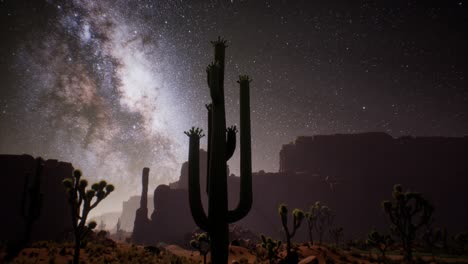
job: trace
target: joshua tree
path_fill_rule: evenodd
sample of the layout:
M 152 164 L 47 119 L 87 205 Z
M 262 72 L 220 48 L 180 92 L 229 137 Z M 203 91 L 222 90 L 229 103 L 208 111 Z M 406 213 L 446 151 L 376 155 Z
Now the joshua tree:
M 316 217 L 312 212 L 312 206 L 308 213 L 307 211 L 305 214 L 305 219 L 307 220 L 307 224 L 309 240 L 309 243 L 312 247 L 313 243 L 313 230 L 315 225 Z
M 198 235 L 197 235 L 195 239 L 191 240 L 190 243 L 191 246 L 199 251 L 200 255 L 204 256 L 203 257 L 204 262 L 202 263 L 206 264 L 206 257 L 210 250 L 209 246 L 210 242 L 209 238 L 207 233 L 202 233 Z
M 336 246 L 337 246 L 338 248 L 340 239 L 343 235 L 343 227 L 336 227 L 338 228 L 333 228 L 329 229 L 329 233 L 331 237 L 334 241 Z
M 291 249 L 291 240 L 295 235 L 297 230 L 300 226 L 304 217 L 304 213 L 302 210 L 295 208 L 292 213 L 293 217 L 293 228 L 291 233 L 289 229 L 287 224 L 288 220 L 288 209 L 286 205 L 282 203 L 279 207 L 278 211 L 281 218 L 282 225 L 286 236 L 287 247 L 287 251 L 286 262 L 289 263 L 297 263 L 297 256 L 293 255 Z
M 417 235 L 417 231 L 423 227 L 431 223 L 433 208 L 431 204 L 418 193 L 410 192 L 403 192 L 401 185 L 395 185 L 393 188 L 393 201 L 385 201 L 381 204 L 389 217 L 392 225 L 392 230 L 400 239 L 404 252 L 404 260 L 410 262 L 412 259 L 412 247 Z
M 390 235 L 384 235 L 374 230 L 368 234 L 368 237 L 366 241 L 366 244 L 372 248 L 376 248 L 381 252 L 382 258 L 383 259 L 385 259 L 386 255 L 386 251 L 394 244 L 394 240 L 392 239 Z
M 25 220 L 26 227 L 24 236 L 23 240 L 23 244 L 29 243 L 31 236 L 32 228 L 35 221 L 39 218 L 42 205 L 43 195 L 40 191 L 40 182 L 43 169 L 44 165 L 44 160 L 40 157 L 35 160 L 36 161 L 35 174 L 28 172 L 25 176 L 25 180 L 22 197 L 21 206 L 21 215 Z
M 323 235 L 326 229 L 330 227 L 333 222 L 334 218 L 334 215 L 332 211 L 329 207 L 322 205 L 318 200 L 310 209 L 309 213 L 311 218 L 314 219 L 314 227 L 316 231 L 319 236 L 319 243 L 321 244 L 323 239 Z
M 228 224 L 236 222 L 246 216 L 251 209 L 252 201 L 251 149 L 250 126 L 250 105 L 249 86 L 251 79 L 247 76 L 240 76 L 238 83 L 240 84 L 240 164 L 240 202 L 233 211 L 228 210 L 227 183 L 227 162 L 234 152 L 236 145 L 236 134 L 237 130 L 235 126 L 226 129 L 224 90 L 224 68 L 226 42 L 220 38 L 212 43 L 215 50 L 215 61 L 207 67 L 207 80 L 211 95 L 212 103 L 207 105 L 208 115 L 208 171 L 207 175 L 208 215 L 204 212 L 200 194 L 199 165 L 199 139 L 204 136 L 201 129 L 193 128 L 185 133 L 190 137 L 189 154 L 189 197 L 191 213 L 196 224 L 203 230 L 208 232 L 211 242 L 211 262 L 216 264 L 227 263 L 229 242 L 228 231 Z
M 89 212 L 93 209 L 114 190 L 114 186 L 103 181 L 101 181 L 92 185 L 90 190 L 85 190 L 88 185 L 87 180 L 81 179 L 82 173 L 78 170 L 73 171 L 73 177 L 63 180 L 63 185 L 65 186 L 68 197 L 68 201 L 70 205 L 71 211 L 72 226 L 74 231 L 75 243 L 75 249 L 73 261 L 74 264 L 79 264 L 80 249 L 83 241 L 87 236 L 96 226 L 96 222 L 92 221 L 86 225 L 86 222 Z
M 282 242 L 279 240 L 275 240 L 269 237 L 264 237 L 266 236 L 262 235 L 261 236 L 262 241 L 261 246 L 267 250 L 267 254 L 269 261 L 270 264 L 273 264 L 275 260 L 276 260 L 278 256 L 278 252 L 281 246 Z

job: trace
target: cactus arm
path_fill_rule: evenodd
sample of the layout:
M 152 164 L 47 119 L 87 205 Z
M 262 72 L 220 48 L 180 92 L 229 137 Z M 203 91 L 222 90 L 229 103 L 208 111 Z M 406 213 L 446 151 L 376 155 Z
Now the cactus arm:
M 251 141 L 250 118 L 250 101 L 249 86 L 251 79 L 247 76 L 241 76 L 238 82 L 240 85 L 240 168 L 241 172 L 240 179 L 240 199 L 237 207 L 233 210 L 228 212 L 228 219 L 229 223 L 238 221 L 247 215 L 251 208 L 253 199 L 252 188 L 252 175 L 251 152 Z
M 236 126 L 232 126 L 228 128 L 227 127 L 226 134 L 227 138 L 226 139 L 226 161 L 228 161 L 233 155 L 235 151 L 236 145 L 236 136 L 237 130 Z
M 304 218 L 304 213 L 302 210 L 295 208 L 297 209 L 293 210 L 293 230 L 290 236 L 293 237 L 295 236 L 296 232 L 300 226 Z
M 206 192 L 208 196 L 209 194 L 210 174 L 210 170 L 211 150 L 211 143 L 212 137 L 211 133 L 212 129 L 212 104 L 207 104 L 206 106 L 208 114 L 208 136 L 207 141 L 208 139 L 207 146 L 207 163 L 206 188 Z
M 201 129 L 192 128 L 191 130 L 184 133 L 190 137 L 189 144 L 189 186 L 188 184 L 190 210 L 193 218 L 196 224 L 202 229 L 206 231 L 209 231 L 208 218 L 204 210 L 203 205 L 201 199 L 200 187 L 199 174 L 199 139 L 203 136 Z

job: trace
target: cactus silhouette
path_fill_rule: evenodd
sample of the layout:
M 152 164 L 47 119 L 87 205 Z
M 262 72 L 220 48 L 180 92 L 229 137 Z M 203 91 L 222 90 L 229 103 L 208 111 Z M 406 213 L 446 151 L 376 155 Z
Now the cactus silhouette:
M 114 186 L 104 181 L 100 181 L 99 183 L 95 183 L 91 186 L 91 190 L 85 190 L 88 185 L 87 180 L 81 179 L 82 173 L 78 170 L 74 170 L 72 178 L 63 179 L 63 184 L 66 189 L 71 210 L 72 228 L 73 226 L 75 241 L 75 248 L 73 262 L 75 264 L 79 264 L 80 249 L 83 241 L 93 229 L 98 225 L 93 221 L 86 226 L 86 222 L 89 212 L 93 209 L 114 190 Z
M 282 242 L 279 240 L 275 240 L 269 237 L 265 237 L 264 235 L 261 235 L 261 239 L 262 241 L 261 246 L 267 250 L 267 254 L 269 261 L 270 264 L 273 264 L 274 262 L 278 257 L 278 253 L 281 247 Z
M 295 208 L 292 213 L 293 217 L 293 227 L 292 231 L 289 230 L 288 225 L 288 209 L 286 205 L 285 204 L 281 204 L 278 209 L 278 212 L 281 218 L 281 220 L 284 232 L 285 232 L 287 245 L 287 250 L 286 263 L 297 263 L 297 260 L 298 256 L 291 251 L 291 240 L 295 235 L 297 230 L 300 226 L 305 216 L 304 212 L 302 210 Z
M 411 262 L 412 258 L 412 249 L 414 240 L 416 239 L 417 231 L 421 228 L 430 224 L 432 219 L 433 207 L 427 200 L 423 198 L 421 194 L 412 192 L 403 192 L 401 185 L 394 185 L 392 194 L 394 199 L 393 201 L 385 201 L 381 204 L 388 215 L 392 224 L 392 230 L 400 239 L 404 253 L 404 257 L 405 261 Z
M 309 224 L 309 228 L 312 224 L 315 229 L 319 237 L 319 244 L 322 244 L 323 239 L 323 235 L 326 229 L 330 227 L 334 219 L 334 215 L 332 210 L 327 206 L 323 205 L 318 201 L 312 206 L 311 205 L 309 212 L 307 212 L 306 216 Z
M 309 211 L 305 213 L 305 218 L 307 221 L 307 228 L 309 239 L 309 245 L 311 246 L 314 244 L 313 239 L 313 231 L 316 221 L 317 217 L 314 213 L 313 215 L 312 208 L 314 207 L 311 207 Z
M 251 142 L 250 133 L 250 104 L 249 85 L 251 81 L 248 76 L 240 76 L 238 83 L 240 83 L 240 199 L 236 208 L 232 211 L 228 210 L 227 185 L 227 163 L 236 148 L 236 138 L 237 128 L 233 126 L 226 129 L 224 90 L 224 73 L 226 41 L 218 37 L 218 40 L 212 42 L 215 50 L 215 59 L 207 68 L 207 81 L 210 91 L 212 103 L 207 105 L 208 115 L 208 171 L 207 176 L 208 214 L 205 213 L 201 200 L 200 191 L 199 168 L 199 141 L 204 135 L 201 129 L 192 127 L 192 129 L 184 133 L 189 137 L 189 199 L 192 216 L 196 224 L 208 233 L 211 241 L 211 262 L 216 264 L 227 263 L 229 239 L 228 224 L 238 221 L 247 215 L 251 208 L 252 204 Z
M 35 173 L 33 174 L 29 172 L 26 172 L 21 205 L 21 215 L 25 220 L 25 224 L 26 226 L 23 241 L 24 245 L 29 242 L 31 237 L 32 229 L 34 222 L 39 218 L 41 209 L 42 207 L 43 195 L 40 191 L 40 186 L 41 176 L 43 171 L 44 165 L 44 160 L 40 157 L 35 160 L 36 162 Z

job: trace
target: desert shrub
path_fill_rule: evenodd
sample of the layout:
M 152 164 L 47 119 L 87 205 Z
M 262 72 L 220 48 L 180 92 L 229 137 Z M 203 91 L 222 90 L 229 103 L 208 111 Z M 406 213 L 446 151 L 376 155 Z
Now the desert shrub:
M 261 242 L 261 247 L 265 249 L 266 251 L 267 256 L 270 263 L 274 263 L 274 262 L 278 257 L 278 252 L 281 246 L 282 242 L 278 240 L 275 240 L 269 237 L 265 237 L 264 235 L 261 235 L 262 243 Z

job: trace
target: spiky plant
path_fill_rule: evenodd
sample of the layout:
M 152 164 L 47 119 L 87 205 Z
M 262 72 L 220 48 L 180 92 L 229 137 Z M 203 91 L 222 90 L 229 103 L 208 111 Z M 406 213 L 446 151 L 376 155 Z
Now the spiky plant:
M 434 209 L 432 205 L 419 193 L 411 192 L 408 191 L 404 192 L 401 185 L 398 184 L 393 187 L 392 195 L 394 200 L 390 201 L 389 200 L 382 202 L 382 207 L 389 217 L 391 224 L 392 231 L 400 238 L 404 253 L 404 260 L 408 262 L 412 260 L 413 243 L 417 236 L 417 231 L 431 223 Z
M 74 231 L 75 245 L 73 263 L 78 264 L 80 256 L 80 249 L 84 241 L 90 232 L 97 226 L 96 222 L 92 221 L 86 224 L 87 218 L 91 210 L 97 207 L 98 204 L 112 192 L 114 191 L 114 186 L 105 181 L 101 181 L 92 185 L 90 189 L 87 190 L 88 183 L 86 179 L 82 179 L 82 174 L 80 170 L 75 170 L 73 173 L 73 177 L 69 178 L 63 180 L 63 184 L 66 189 L 66 191 L 71 210 L 72 227 Z
M 313 210 L 311 210 L 305 213 L 305 218 L 307 222 L 307 228 L 309 239 L 309 245 L 311 246 L 314 244 L 313 239 L 313 230 L 315 225 L 316 217 L 311 211 Z
M 261 239 L 262 241 L 261 245 L 267 252 L 267 256 L 270 264 L 273 264 L 278 257 L 278 253 L 281 247 L 282 243 L 280 240 L 275 240 L 270 237 L 266 237 L 263 235 L 261 235 Z
M 292 231 L 288 228 L 288 210 L 287 205 L 281 204 L 278 209 L 278 211 L 286 238 L 287 254 L 286 258 L 286 262 L 289 263 L 295 262 L 297 255 L 293 254 L 292 249 L 291 243 L 291 239 L 295 236 L 296 232 L 300 226 L 305 216 L 304 212 L 297 208 L 293 210 L 292 214 L 293 218 L 293 222 Z
M 321 202 L 317 201 L 310 209 L 309 213 L 311 218 L 314 219 L 313 224 L 314 228 L 316 231 L 319 237 L 319 243 L 322 244 L 323 238 L 323 236 L 326 230 L 332 225 L 334 218 L 334 214 L 332 210 L 327 206 L 321 204 Z

